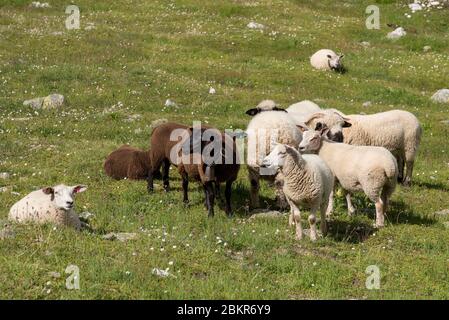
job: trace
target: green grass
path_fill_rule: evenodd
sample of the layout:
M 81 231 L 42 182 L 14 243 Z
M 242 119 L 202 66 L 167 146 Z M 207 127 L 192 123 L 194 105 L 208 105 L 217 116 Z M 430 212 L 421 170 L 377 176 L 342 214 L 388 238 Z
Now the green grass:
M 449 206 L 449 126 L 440 122 L 448 119 L 449 105 L 434 104 L 428 98 L 438 89 L 448 87 L 449 53 L 448 29 L 449 9 L 415 14 L 410 20 L 404 16 L 406 1 L 377 1 L 381 11 L 381 30 L 365 30 L 365 9 L 370 1 L 280 1 L 202 1 L 198 0 L 148 1 L 76 1 L 81 10 L 81 30 L 65 30 L 65 1 L 50 1 L 50 9 L 30 9 L 27 1 L 0 1 L 0 172 L 11 172 L 11 179 L 0 181 L 9 191 L 0 194 L 0 219 L 5 219 L 12 204 L 34 189 L 59 183 L 86 183 L 90 188 L 77 199 L 77 212 L 89 211 L 95 214 L 91 221 L 94 233 L 55 229 L 51 226 L 13 226 L 17 237 L 0 241 L 0 298 L 78 299 L 103 298 L 175 298 L 298 299 L 305 298 L 410 299 L 449 299 L 449 231 L 434 213 Z M 208 219 L 202 204 L 203 194 L 196 184 L 191 184 L 191 205 L 187 208 L 181 203 L 180 178 L 172 169 L 173 191 L 166 194 L 158 187 L 153 195 L 146 194 L 145 182 L 113 181 L 102 172 L 102 162 L 108 153 L 124 142 L 147 148 L 151 121 L 162 118 L 188 123 L 198 119 L 221 128 L 245 128 L 249 119 L 243 112 L 267 97 L 286 105 L 304 99 L 313 99 L 324 107 L 335 107 L 346 113 L 373 113 L 393 109 L 405 109 L 417 115 L 425 130 L 415 168 L 414 185 L 410 188 L 397 187 L 385 229 L 372 230 L 373 206 L 361 194 L 354 200 L 360 213 L 352 219 L 348 217 L 342 197 L 337 197 L 330 235 L 314 243 L 294 241 L 294 231 L 287 226 L 287 218 L 248 220 L 248 187 L 246 167 L 242 168 L 233 196 L 236 216 L 230 220 L 217 207 L 214 219 Z M 312 71 L 308 59 L 315 50 L 327 47 L 344 53 L 348 72 L 343 75 Z M 21 105 L 24 100 L 54 92 L 64 94 L 68 103 L 59 111 L 35 111 Z M 70 263 L 80 267 L 81 290 L 66 290 L 64 270 Z M 387 22 L 417 29 L 395 43 L 386 39 Z M 367 290 L 365 268 L 377 264 L 381 272 L 381 290 Z M 138 239 L 124 243 L 102 240 L 101 235 L 110 231 L 137 232 Z M 272 208 L 274 193 L 264 182 L 261 193 L 264 205 Z M 168 268 L 177 277 L 159 278 L 151 274 L 152 268 Z M 268 26 L 263 33 L 245 27 L 252 20 Z M 182 106 L 175 110 L 162 106 L 168 97 Z M 132 122 L 124 121 L 132 114 L 142 114 L 142 119 Z M 121 101 L 123 105 L 110 113 L 102 112 Z M 60 272 L 62 277 L 54 280 L 47 274 L 52 271 Z M 83 30 L 87 23 L 94 23 L 95 30 Z M 217 89 L 217 95 L 208 95 L 210 85 Z M 364 101 L 373 101 L 370 108 L 361 107 Z M 363 48 L 361 41 L 370 41 L 371 47 Z M 426 53 L 421 50 L 425 44 L 433 49 Z

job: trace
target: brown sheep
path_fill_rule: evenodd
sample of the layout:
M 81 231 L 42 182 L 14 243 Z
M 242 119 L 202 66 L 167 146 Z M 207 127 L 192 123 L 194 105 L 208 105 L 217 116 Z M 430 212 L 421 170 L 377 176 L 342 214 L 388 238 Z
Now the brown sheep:
M 127 178 L 129 179 L 136 180 L 147 179 L 151 166 L 150 152 L 141 150 L 127 145 L 122 145 L 121 147 L 109 154 L 104 163 L 104 168 L 106 175 L 118 180 Z
M 209 127 L 202 127 L 200 136 L 194 138 L 194 129 L 177 123 L 166 123 L 154 129 L 151 139 L 151 160 L 153 164 L 153 172 L 156 172 L 162 164 L 164 165 L 163 172 L 164 189 L 168 192 L 169 184 L 168 175 L 170 164 L 176 165 L 182 177 L 183 197 L 184 202 L 188 204 L 188 183 L 189 179 L 195 180 L 201 182 L 204 188 L 205 196 L 205 204 L 210 217 L 214 215 L 214 202 L 215 196 L 219 191 L 219 183 L 226 182 L 225 196 L 226 202 L 225 212 L 230 216 L 232 213 L 230 201 L 232 183 L 236 180 L 240 166 L 237 162 L 237 155 L 235 139 L 218 131 Z M 217 163 L 219 156 L 216 161 L 210 161 L 210 163 L 205 163 L 201 157 L 195 164 L 192 157 L 201 155 L 204 149 L 212 141 L 202 141 L 203 135 L 206 129 L 210 129 L 215 130 L 215 135 L 220 137 L 222 142 L 221 155 L 222 163 Z M 153 191 L 151 173 L 148 180 L 148 191 Z M 196 149 L 198 138 L 201 143 L 201 148 Z M 173 132 L 173 138 L 179 137 L 176 141 L 171 141 L 170 137 Z M 176 129 L 184 130 L 176 133 Z M 229 158 L 225 164 L 225 156 Z M 187 142 L 188 148 L 183 148 Z M 231 153 L 231 145 L 233 149 Z

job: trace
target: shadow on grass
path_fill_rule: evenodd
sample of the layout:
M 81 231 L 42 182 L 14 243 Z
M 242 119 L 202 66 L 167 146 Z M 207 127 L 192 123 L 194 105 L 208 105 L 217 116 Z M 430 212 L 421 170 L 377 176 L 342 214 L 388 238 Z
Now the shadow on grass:
M 449 192 L 449 187 L 444 184 L 440 182 L 432 183 L 427 182 L 423 182 L 419 181 L 420 182 L 413 182 L 413 185 L 423 188 L 438 190 L 442 191 Z

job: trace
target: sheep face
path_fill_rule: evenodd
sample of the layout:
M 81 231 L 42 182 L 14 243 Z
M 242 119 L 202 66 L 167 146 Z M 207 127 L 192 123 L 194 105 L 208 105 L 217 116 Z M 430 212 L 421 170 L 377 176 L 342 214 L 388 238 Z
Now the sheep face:
M 286 145 L 282 144 L 276 144 L 276 145 L 269 155 L 264 158 L 262 162 L 261 167 L 264 168 L 276 169 L 281 168 L 284 166 L 289 149 L 293 149 L 292 148 Z
M 316 130 L 311 130 L 305 127 L 302 127 L 303 131 L 303 139 L 299 145 L 299 151 L 302 152 L 315 153 L 320 149 L 321 145 L 321 140 L 328 132 L 328 128 L 321 123 L 317 123 Z
M 339 55 L 341 56 L 328 54 L 327 56 L 328 60 L 329 69 L 339 71 L 343 69 L 343 67 L 341 61 L 341 59 L 345 56 L 343 55 Z
M 311 116 L 305 123 L 309 128 L 314 128 L 317 130 L 318 123 L 322 123 L 328 128 L 327 135 L 328 139 L 337 142 L 343 142 L 343 128 L 352 126 L 348 118 L 343 117 L 343 115 L 336 111 L 331 109 L 323 112 L 316 113 Z
M 83 192 L 88 188 L 84 185 L 78 185 L 72 186 L 58 185 L 54 187 L 48 187 L 41 190 L 46 194 L 51 195 L 51 199 L 54 204 L 56 208 L 61 209 L 66 211 L 72 209 L 74 205 L 74 196 L 78 193 Z

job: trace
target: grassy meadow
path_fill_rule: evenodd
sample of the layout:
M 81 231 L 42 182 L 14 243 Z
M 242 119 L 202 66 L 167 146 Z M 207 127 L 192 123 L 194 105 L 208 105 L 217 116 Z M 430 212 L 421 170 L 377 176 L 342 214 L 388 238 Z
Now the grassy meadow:
M 89 220 L 94 232 L 78 232 L 53 226 L 13 225 L 15 236 L 0 240 L 0 299 L 409 299 L 449 299 L 449 215 L 434 214 L 449 207 L 449 123 L 449 104 L 436 104 L 429 99 L 436 90 L 449 87 L 449 8 L 418 12 L 407 18 L 407 1 L 223 0 L 75 1 L 81 12 L 79 30 L 67 30 L 65 26 L 67 1 L 50 0 L 51 8 L 31 8 L 28 0 L 0 1 L 0 172 L 10 173 L 9 179 L 0 179 L 0 230 L 5 223 L 10 207 L 29 192 L 48 185 L 84 183 L 89 189 L 77 197 L 76 211 L 93 213 Z M 359 214 L 348 218 L 344 197 L 337 195 L 335 213 L 330 223 L 330 235 L 313 243 L 308 239 L 297 243 L 287 217 L 250 219 L 248 170 L 243 165 L 233 189 L 234 218 L 228 219 L 217 204 L 215 218 L 209 219 L 203 205 L 203 192 L 195 182 L 190 184 L 190 206 L 182 204 L 181 179 L 174 167 L 171 171 L 172 192 L 164 193 L 160 181 L 156 181 L 155 194 L 147 194 L 145 182 L 115 181 L 105 176 L 102 166 L 107 154 L 124 143 L 147 149 L 153 120 L 164 119 L 190 124 L 198 120 L 220 128 L 245 129 L 250 119 L 244 112 L 263 99 L 272 99 L 285 106 L 304 99 L 313 100 L 323 107 L 334 107 L 346 113 L 372 113 L 395 109 L 403 109 L 414 113 L 422 123 L 424 133 L 414 172 L 414 183 L 411 188 L 397 187 L 384 230 L 373 230 L 374 206 L 362 194 L 353 199 Z M 312 71 L 308 58 L 320 48 L 330 48 L 345 54 L 346 74 Z M 56 110 L 36 110 L 22 105 L 24 100 L 45 96 L 52 93 L 64 94 L 66 105 Z M 365 8 L 372 3 L 380 7 L 381 30 L 367 30 Z M 80 269 L 80 290 L 67 290 L 65 268 L 73 263 Z M 380 290 L 367 290 L 365 268 L 377 265 L 381 272 Z M 397 41 L 387 40 L 388 22 L 413 30 Z M 137 239 L 125 242 L 104 240 L 101 236 L 110 232 L 137 232 Z M 261 200 L 265 208 L 274 208 L 274 190 L 262 181 Z M 172 276 L 164 278 L 152 274 L 153 268 L 168 269 Z M 264 30 L 248 29 L 247 24 L 252 21 L 266 25 Z M 174 100 L 179 107 L 164 107 L 166 99 Z M 209 94 L 209 87 L 216 88 L 216 94 Z M 432 46 L 424 53 L 423 46 Z M 371 106 L 361 106 L 371 100 Z

